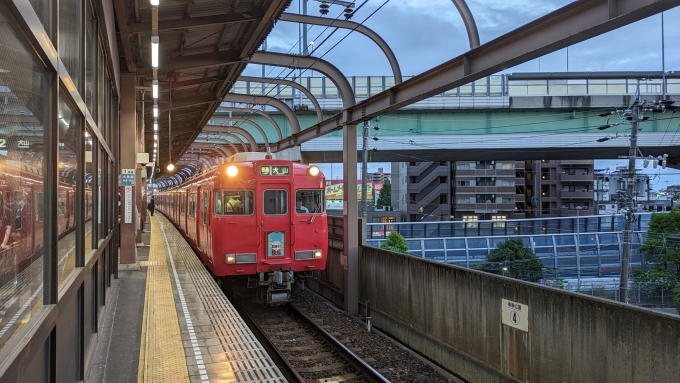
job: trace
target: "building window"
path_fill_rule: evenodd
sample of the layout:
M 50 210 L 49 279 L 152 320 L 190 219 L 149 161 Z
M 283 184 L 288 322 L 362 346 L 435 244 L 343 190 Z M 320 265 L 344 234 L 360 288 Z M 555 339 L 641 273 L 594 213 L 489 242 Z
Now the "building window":
M 408 182 L 413 183 L 417 183 L 417 176 L 410 176 L 410 181 Z
M 415 193 L 410 193 L 409 198 L 409 203 L 416 203 L 417 198 L 417 194 Z
M 474 169 L 470 163 L 456 163 L 455 167 L 457 171 L 458 170 L 467 170 Z
M 502 180 L 500 186 L 515 186 L 515 181 L 513 180 Z
M 513 169 L 515 168 L 515 164 L 513 163 L 502 163 L 501 165 L 500 163 L 500 168 L 503 169 Z
M 564 192 L 565 191 L 570 192 L 575 192 L 576 190 L 576 186 L 574 185 L 569 185 L 565 186 Z
M 501 199 L 501 203 L 509 204 L 511 203 L 515 203 L 514 198 L 510 198 L 504 197 Z
M 493 203 L 494 196 L 490 194 L 478 194 L 476 197 L 476 203 Z
M 496 186 L 495 178 L 487 177 L 481 177 L 483 178 L 479 178 L 477 182 L 477 186 Z
M 468 198 L 456 198 L 456 203 L 461 204 L 467 204 L 471 203 L 469 196 Z
M 491 217 L 492 221 L 505 221 L 507 218 L 507 216 L 503 215 L 492 215 Z M 493 225 L 493 227 L 501 227 L 501 228 L 505 227 L 505 222 L 494 222 Z
M 469 180 L 465 180 L 467 181 L 457 181 L 455 182 L 456 186 L 460 186 L 463 187 L 467 186 L 471 186 L 471 184 Z
M 566 170 L 566 174 L 571 175 L 575 175 L 576 173 L 576 169 L 572 168 L 567 168 Z
M 478 169 L 494 169 L 494 162 L 496 161 L 478 161 L 476 167 Z
M 467 228 L 477 228 L 478 226 L 477 222 L 478 220 L 478 216 L 474 215 L 463 215 L 463 218 L 462 216 L 463 221 L 467 222 L 466 225 Z

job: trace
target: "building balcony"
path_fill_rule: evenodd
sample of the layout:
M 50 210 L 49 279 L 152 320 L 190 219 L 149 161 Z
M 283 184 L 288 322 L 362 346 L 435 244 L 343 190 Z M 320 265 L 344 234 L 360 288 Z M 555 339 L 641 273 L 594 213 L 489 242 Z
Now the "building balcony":
M 514 179 L 516 174 L 515 169 L 455 169 L 456 180 L 460 177 L 499 177 L 511 179 Z
M 514 195 L 516 191 L 515 186 L 456 186 L 456 195 L 463 193 L 468 194 L 493 194 Z
M 581 182 L 592 183 L 593 181 L 593 175 L 592 173 L 588 173 L 584 174 L 580 173 L 574 174 L 560 173 L 559 176 L 561 182 Z
M 577 214 L 582 217 L 585 216 L 594 215 L 594 211 L 593 207 L 588 207 L 590 208 L 582 208 L 581 210 L 571 209 L 565 209 L 559 210 L 558 216 L 570 217 L 575 217 L 578 215 Z
M 586 199 L 593 200 L 594 198 L 594 192 L 593 190 L 583 191 L 566 191 L 562 190 L 558 193 L 560 193 L 560 198 L 565 199 Z

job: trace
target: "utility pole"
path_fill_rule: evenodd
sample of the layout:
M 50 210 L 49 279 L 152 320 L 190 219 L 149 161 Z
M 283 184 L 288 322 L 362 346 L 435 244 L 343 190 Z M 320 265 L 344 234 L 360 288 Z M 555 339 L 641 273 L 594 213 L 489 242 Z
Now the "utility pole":
M 363 149 L 362 172 L 362 202 L 361 206 L 362 216 L 367 217 L 367 202 L 366 198 L 367 190 L 367 161 L 368 145 L 369 125 L 368 121 L 364 121 L 363 126 Z
M 620 302 L 627 303 L 628 299 L 628 282 L 629 266 L 632 243 L 632 226 L 636 202 L 634 197 L 635 175 L 635 169 L 637 154 L 637 143 L 638 125 L 640 110 L 639 81 L 638 82 L 638 88 L 636 94 L 636 99 L 632 108 L 632 123 L 630 140 L 628 172 L 627 195 L 626 194 L 628 208 L 625 214 L 623 248 L 621 263 L 620 280 Z

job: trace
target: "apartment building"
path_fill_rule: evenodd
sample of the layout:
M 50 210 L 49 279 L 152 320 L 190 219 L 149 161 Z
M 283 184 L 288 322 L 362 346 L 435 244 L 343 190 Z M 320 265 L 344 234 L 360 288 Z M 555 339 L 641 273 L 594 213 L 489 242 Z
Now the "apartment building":
M 409 162 L 405 167 L 406 190 L 400 190 L 406 201 L 405 221 L 466 220 L 497 220 L 519 218 L 574 216 L 578 213 L 584 215 L 593 214 L 594 209 L 593 174 L 593 161 L 580 160 L 540 161 L 516 161 L 512 160 L 500 161 L 489 160 L 484 161 L 430 162 Z M 404 173 L 404 165 L 395 162 L 392 166 L 394 177 L 395 169 Z

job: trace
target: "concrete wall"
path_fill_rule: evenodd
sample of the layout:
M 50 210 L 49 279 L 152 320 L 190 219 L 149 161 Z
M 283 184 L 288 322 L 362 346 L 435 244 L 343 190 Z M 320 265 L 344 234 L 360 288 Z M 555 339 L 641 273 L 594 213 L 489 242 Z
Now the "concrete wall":
M 363 247 L 360 261 L 361 273 L 360 300 L 371 300 L 373 324 L 471 382 L 676 382 L 680 380 L 680 317 L 673 316 L 556 289 L 368 247 Z M 529 333 L 501 324 L 501 298 L 527 305 L 529 310 Z

